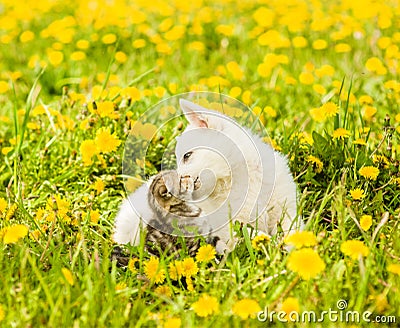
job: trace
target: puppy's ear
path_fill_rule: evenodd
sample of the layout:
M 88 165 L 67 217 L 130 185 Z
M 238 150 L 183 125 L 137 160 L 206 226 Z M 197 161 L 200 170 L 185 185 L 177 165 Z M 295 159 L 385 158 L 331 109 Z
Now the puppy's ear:
M 186 117 L 190 124 L 195 126 L 196 127 L 204 128 L 208 128 L 209 126 L 206 116 L 204 116 L 204 113 L 207 112 L 207 109 L 201 106 L 184 99 L 180 99 L 179 102 L 181 108 Z

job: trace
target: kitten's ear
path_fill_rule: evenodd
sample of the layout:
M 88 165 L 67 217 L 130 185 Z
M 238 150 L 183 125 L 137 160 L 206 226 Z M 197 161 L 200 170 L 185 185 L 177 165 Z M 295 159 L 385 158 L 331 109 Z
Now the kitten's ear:
M 203 114 L 208 111 L 207 110 L 207 109 L 201 106 L 184 99 L 180 99 L 179 102 L 180 106 L 182 110 L 190 124 L 195 126 L 198 127 L 204 128 L 208 128 L 209 126 L 208 122 L 206 118 Z
M 168 191 L 166 186 L 164 185 L 162 185 L 158 190 L 159 195 L 163 198 L 168 198 Z

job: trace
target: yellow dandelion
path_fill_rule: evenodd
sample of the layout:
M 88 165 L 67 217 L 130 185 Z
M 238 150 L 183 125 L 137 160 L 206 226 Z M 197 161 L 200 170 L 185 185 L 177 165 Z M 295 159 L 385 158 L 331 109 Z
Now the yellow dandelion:
M 5 213 L 6 210 L 8 205 L 7 201 L 3 198 L 0 197 L 0 214 Z
M 167 318 L 164 323 L 163 328 L 180 328 L 181 326 L 181 319 L 179 318 Z
M 105 153 L 107 153 L 115 151 L 121 143 L 121 142 L 115 134 L 111 134 L 109 128 L 102 128 L 97 131 L 95 141 L 96 145 L 100 152 Z
M 102 179 L 97 178 L 95 182 L 93 183 L 92 187 L 95 191 L 96 189 L 96 193 L 99 194 L 104 190 L 105 186 L 105 185 Z
M 176 260 L 172 263 L 169 263 L 168 268 L 168 273 L 171 280 L 177 280 L 181 278 L 183 274 L 183 268 L 182 261 Z
M 99 116 L 103 118 L 104 117 L 114 118 L 115 116 L 115 110 L 114 112 L 115 107 L 114 103 L 111 101 L 104 101 L 96 103 L 97 108 L 96 111 L 99 115 Z
M 97 210 L 92 211 L 94 210 L 90 211 L 90 222 L 94 224 L 97 224 L 100 218 L 100 212 Z
M 350 45 L 346 43 L 340 43 L 336 45 L 335 46 L 335 52 L 340 53 L 346 53 L 351 51 L 352 49 Z
M 73 52 L 70 56 L 70 59 L 73 61 L 81 61 L 86 59 L 86 55 L 85 52 L 81 51 L 77 51 Z
M 156 87 L 155 87 L 153 91 L 154 91 L 154 95 L 159 98 L 161 98 L 165 95 L 167 90 L 163 87 L 162 86 L 158 86 Z
M 107 44 L 112 44 L 116 42 L 117 38 L 115 34 L 111 33 L 109 33 L 107 34 L 102 37 L 102 41 L 103 43 L 109 45 Z
M 354 142 L 353 140 L 353 144 L 360 145 L 365 145 L 367 144 L 365 140 L 361 138 L 356 139 Z
M 187 290 L 191 292 L 194 291 L 194 287 L 192 278 L 189 276 L 187 277 L 185 277 L 185 281 L 187 286 Z
M 293 297 L 288 297 L 282 302 L 280 310 L 286 313 L 285 318 L 287 321 L 291 321 L 291 316 L 289 315 L 293 312 L 299 314 L 300 311 L 299 300 Z
M 309 112 L 312 119 L 317 122 L 322 122 L 326 119 L 326 115 L 324 111 L 323 111 L 321 107 L 316 107 L 318 108 L 312 108 Z
M 182 262 L 182 270 L 183 268 L 182 275 L 185 277 L 191 277 L 197 274 L 199 270 L 198 267 L 193 258 L 189 257 L 191 258 L 185 258 Z
M 61 270 L 63 275 L 65 279 L 68 283 L 69 285 L 73 286 L 74 284 L 74 278 L 72 273 L 69 269 L 65 268 L 62 268 Z
M 292 234 L 285 238 L 285 242 L 286 244 L 295 246 L 297 248 L 308 247 L 313 246 L 317 244 L 317 240 L 315 236 L 312 232 L 308 231 L 299 231 Z
M 310 85 L 314 83 L 314 77 L 312 73 L 308 72 L 302 72 L 301 74 L 300 72 L 299 79 L 300 83 L 304 84 L 305 85 Z
M 335 130 L 334 130 L 332 135 L 333 139 L 335 139 L 344 140 L 344 139 L 349 137 L 350 136 L 350 132 L 347 130 L 343 128 L 339 128 Z
M 80 151 L 82 158 L 82 160 L 85 166 L 88 166 L 92 164 L 92 157 L 96 154 L 98 153 L 95 141 L 93 140 L 83 140 L 80 147 Z
M 232 75 L 233 79 L 237 80 L 241 80 L 243 78 L 244 74 L 243 70 L 242 69 L 237 62 L 233 61 L 231 61 L 226 64 L 228 72 Z
M 263 234 L 261 235 L 255 236 L 252 240 L 251 244 L 252 244 L 253 249 L 258 250 L 262 250 L 261 245 L 264 244 L 268 243 L 271 239 L 270 236 Z
M 376 180 L 380 172 L 378 168 L 371 166 L 365 166 L 359 169 L 359 174 L 365 178 L 369 180 Z
M 389 266 L 388 264 L 387 270 L 388 272 L 399 275 L 400 277 L 400 264 L 390 264 Z
M 364 190 L 359 188 L 356 188 L 349 191 L 349 192 L 351 196 L 353 199 L 354 200 L 360 200 L 364 198 L 366 196 Z
M 369 230 L 372 224 L 372 216 L 370 215 L 362 215 L 360 219 L 360 224 L 361 228 L 365 231 Z
M 321 108 L 324 112 L 326 117 L 332 117 L 339 113 L 339 109 L 337 105 L 335 103 L 331 102 L 327 102 L 321 106 Z
M 261 309 L 259 305 L 256 300 L 246 298 L 236 302 L 233 306 L 232 309 L 233 313 L 240 317 L 244 320 L 250 317 L 254 319 L 255 316 Z
M 15 243 L 26 236 L 28 232 L 28 228 L 25 225 L 19 224 L 15 225 L 13 225 L 9 227 L 2 229 L 3 238 L 3 242 L 4 244 L 8 244 Z
M 55 67 L 59 66 L 63 61 L 64 59 L 64 55 L 62 52 L 58 51 L 53 51 L 53 50 L 48 53 L 48 59 L 51 65 Z
M 115 53 L 115 60 L 120 63 L 125 63 L 127 61 L 128 57 L 124 52 L 120 51 L 119 51 Z
M 165 279 L 165 271 L 161 266 L 159 262 L 159 259 L 153 256 L 148 260 L 148 261 L 144 263 L 144 272 L 148 279 L 158 284 L 163 282 Z
M 299 250 L 294 251 L 290 254 L 288 259 L 287 266 L 290 270 L 299 274 L 302 279 L 308 280 L 315 277 L 325 269 L 325 263 L 320 257 L 317 252 L 309 248 L 304 248 Z
M 135 268 L 135 263 L 139 261 L 137 258 L 131 258 L 128 263 L 128 270 L 135 274 L 136 272 L 137 274 L 136 266 Z
M 360 104 L 369 104 L 369 105 L 373 103 L 374 102 L 372 97 L 368 95 L 364 95 L 360 96 L 358 100 Z
M 366 256 L 369 254 L 369 250 L 367 246 L 361 241 L 355 240 L 349 240 L 342 243 L 340 248 L 342 252 L 346 255 L 351 257 L 352 259 L 356 260 L 361 256 Z
M 194 311 L 197 315 L 201 317 L 205 317 L 218 313 L 219 309 L 219 305 L 218 301 L 216 297 L 207 295 L 208 294 L 203 294 L 196 302 L 192 304 L 192 307 Z
M 373 155 L 373 163 L 385 167 L 385 168 L 389 166 L 389 160 L 383 155 Z
M 314 156 L 311 155 L 307 157 L 307 162 L 311 163 L 315 168 L 315 172 L 318 173 L 322 172 L 323 166 L 323 162 L 318 158 Z
M 5 312 L 2 304 L 0 304 L 0 322 L 4 320 L 5 316 Z
M 159 295 L 164 295 L 162 296 L 170 297 L 172 296 L 172 292 L 169 286 L 168 286 L 162 285 L 164 286 L 159 286 L 155 289 L 155 293 Z
M 124 282 L 119 282 L 121 283 L 117 283 L 115 287 L 116 292 L 117 291 L 120 291 L 125 289 L 127 288 L 127 284 Z
M 198 251 L 197 250 L 196 259 L 199 263 L 200 262 L 206 263 L 211 261 L 215 258 L 216 252 L 215 248 L 212 245 L 208 244 L 200 247 Z

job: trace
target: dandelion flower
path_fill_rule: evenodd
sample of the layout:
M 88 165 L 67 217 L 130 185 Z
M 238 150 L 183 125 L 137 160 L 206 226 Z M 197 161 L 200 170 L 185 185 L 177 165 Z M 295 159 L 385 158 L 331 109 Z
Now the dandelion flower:
M 252 242 L 252 245 L 253 249 L 257 250 L 261 250 L 261 245 L 265 243 L 267 243 L 271 240 L 270 236 L 263 234 L 261 235 L 259 235 L 253 238 L 251 244 Z
M 119 282 L 121 283 L 117 283 L 115 287 L 115 290 L 118 291 L 123 290 L 127 288 L 127 284 L 124 282 Z
M 387 271 L 400 276 L 400 264 L 390 264 L 389 266 L 388 264 Z
M 359 174 L 365 178 L 369 180 L 376 180 L 379 173 L 380 172 L 378 168 L 371 166 L 365 166 L 359 169 Z
M 297 248 L 308 247 L 313 246 L 317 244 L 317 240 L 315 236 L 312 232 L 308 231 L 298 231 L 300 232 L 296 232 L 285 238 L 285 242 L 286 244 L 295 246 Z
M 350 194 L 354 201 L 355 200 L 360 200 L 364 198 L 366 196 L 364 190 L 359 188 L 355 188 L 355 189 L 350 190 Z
M 233 306 L 232 309 L 233 313 L 239 316 L 240 317 L 244 320 L 250 317 L 254 318 L 257 312 L 261 311 L 261 309 L 259 305 L 255 300 L 246 298 L 236 302 Z
M 163 328 L 180 328 L 181 326 L 181 319 L 179 318 L 168 318 L 164 323 Z
M 203 294 L 199 299 L 199 300 L 192 304 L 192 307 L 197 315 L 201 317 L 206 317 L 213 314 L 218 313 L 219 309 L 219 304 L 217 298 L 206 294 Z
M 94 210 L 90 211 L 90 222 L 94 224 L 97 224 L 100 218 L 100 212 L 97 210 L 92 211 Z
M 338 107 L 335 103 L 331 102 L 324 103 L 321 107 L 324 112 L 326 117 L 332 117 L 336 115 L 339 111 Z
M 135 274 L 137 271 L 135 265 L 135 263 L 139 261 L 137 258 L 131 258 L 128 263 L 128 270 Z
M 315 166 L 315 172 L 318 173 L 322 172 L 323 166 L 323 162 L 318 158 L 314 156 L 310 155 L 307 159 L 307 162 L 312 163 L 313 166 Z
M 97 151 L 96 143 L 93 141 L 95 140 L 85 140 L 81 143 L 80 150 L 81 154 L 83 163 L 85 166 L 88 166 L 92 164 L 92 158 L 95 154 L 99 153 Z
M 199 270 L 198 267 L 193 258 L 189 257 L 191 258 L 185 258 L 182 262 L 182 270 L 183 268 L 182 275 L 185 277 L 191 277 L 197 274 Z
M 333 133 L 333 139 L 339 139 L 344 140 L 344 139 L 349 137 L 350 136 L 350 132 L 347 130 L 343 128 L 337 128 Z
M 299 79 L 300 83 L 304 84 L 305 85 L 310 85 L 314 83 L 314 77 L 312 73 L 308 72 L 303 72 L 299 75 Z
M 101 152 L 103 153 L 107 153 L 115 151 L 121 143 L 121 142 L 115 134 L 111 134 L 109 129 L 107 128 L 102 128 L 97 131 L 97 132 L 95 140 L 96 145 L 100 151 Z
M 3 198 L 0 197 L 0 214 L 5 212 L 6 209 L 8 204 L 7 205 L 7 201 Z
M 74 280 L 72 272 L 68 269 L 66 268 L 62 268 L 61 270 L 63 275 L 65 279 L 68 283 L 69 285 L 73 286 L 74 284 Z
M 4 320 L 5 316 L 5 312 L 2 304 L 0 304 L 0 322 Z
M 162 283 L 165 279 L 165 270 L 161 268 L 158 258 L 152 256 L 144 265 L 144 272 L 148 279 L 158 284 L 158 283 Z
M 317 122 L 323 122 L 326 118 L 325 112 L 323 111 L 321 107 L 316 107 L 318 108 L 312 108 L 309 112 L 312 119 Z
M 360 224 L 361 228 L 365 231 L 369 230 L 372 224 L 372 216 L 370 215 L 362 215 L 360 219 Z
M 388 167 L 390 163 L 389 162 L 387 158 L 383 155 L 373 155 L 373 162 L 374 164 L 381 165 L 386 168 Z
M 18 240 L 24 238 L 27 234 L 28 233 L 28 229 L 25 225 L 19 224 L 18 224 L 3 229 L 3 243 L 6 244 L 16 243 Z
M 216 252 L 215 248 L 212 245 L 208 244 L 200 247 L 196 255 L 196 259 L 198 262 L 202 262 L 206 263 L 213 260 L 215 258 Z
M 353 144 L 360 145 L 365 145 L 367 144 L 365 140 L 361 138 L 356 139 L 354 142 L 353 140 Z
M 169 263 L 168 268 L 168 273 L 171 280 L 177 280 L 181 278 L 183 273 L 183 268 L 182 261 L 176 260 L 172 263 Z
M 281 307 L 281 311 L 285 312 L 286 313 L 285 318 L 287 321 L 291 321 L 291 316 L 289 315 L 293 312 L 299 313 L 300 311 L 299 301 L 296 298 L 292 297 L 288 297 L 282 302 Z
M 163 295 L 169 297 L 171 297 L 172 293 L 172 292 L 169 286 L 159 286 L 155 289 L 155 293 L 159 295 Z
M 105 186 L 105 185 L 102 179 L 97 178 L 93 185 L 92 186 L 93 189 L 95 189 L 97 194 L 99 194 L 104 190 Z
M 287 266 L 290 270 L 299 274 L 302 279 L 308 280 L 316 276 L 325 269 L 325 264 L 318 254 L 313 250 L 309 248 L 305 248 L 298 250 L 294 251 L 290 254 L 288 259 Z
M 366 256 L 369 254 L 369 250 L 367 246 L 361 241 L 355 240 L 349 240 L 342 243 L 340 248 L 343 253 L 348 256 L 355 260 L 359 258 L 361 256 Z

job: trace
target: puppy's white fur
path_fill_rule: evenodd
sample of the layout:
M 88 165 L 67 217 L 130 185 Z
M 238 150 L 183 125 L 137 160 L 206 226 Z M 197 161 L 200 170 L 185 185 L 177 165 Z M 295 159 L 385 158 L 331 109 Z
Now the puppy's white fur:
M 193 198 L 199 202 L 195 205 L 200 207 L 222 241 L 227 242 L 232 239 L 228 222 L 229 218 L 245 223 L 251 223 L 259 230 L 275 235 L 279 224 L 284 233 L 288 234 L 303 227 L 302 219 L 296 217 L 297 213 L 297 191 L 285 157 L 281 154 L 275 151 L 258 137 L 239 125 L 232 119 L 218 112 L 210 110 L 181 98 L 180 105 L 190 124 L 177 139 L 176 154 L 178 165 L 177 171 L 180 176 L 189 176 L 195 179 L 199 177 L 202 187 L 193 194 Z

